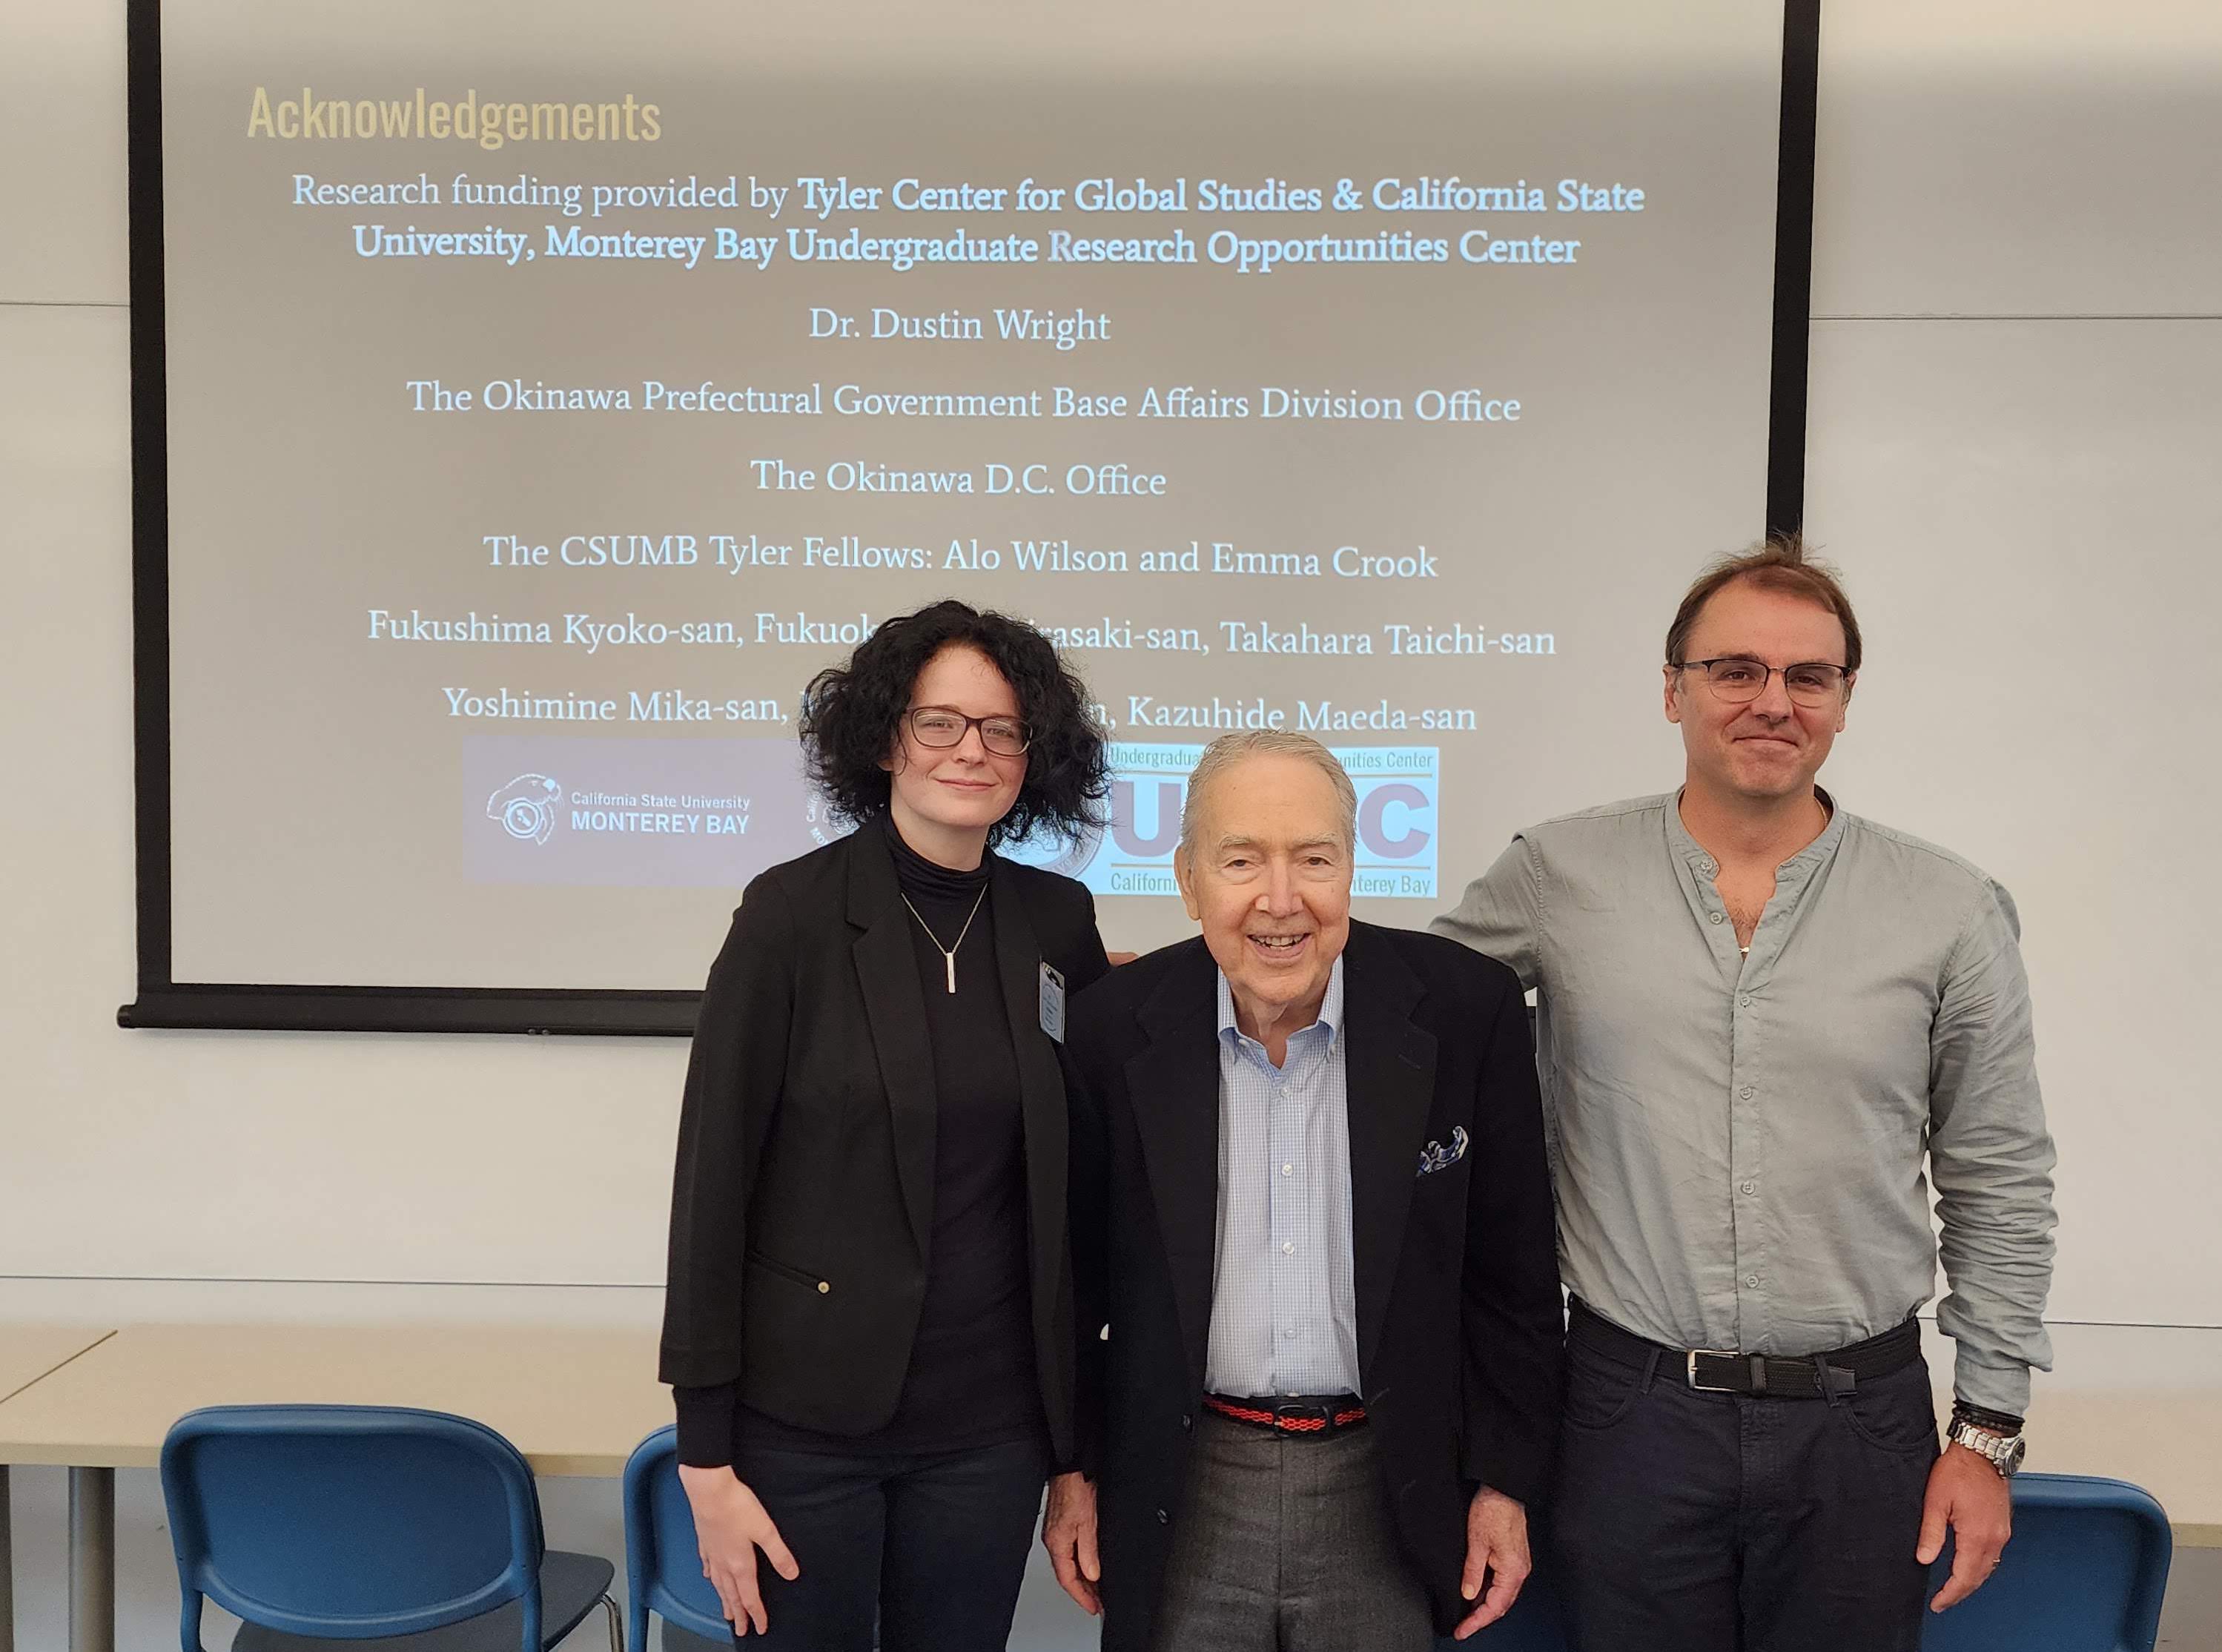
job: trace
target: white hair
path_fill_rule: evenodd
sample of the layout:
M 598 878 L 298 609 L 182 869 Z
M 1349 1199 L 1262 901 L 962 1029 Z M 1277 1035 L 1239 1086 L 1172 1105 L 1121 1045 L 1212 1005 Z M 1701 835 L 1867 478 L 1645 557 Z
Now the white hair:
M 1344 767 L 1328 749 L 1309 735 L 1282 730 L 1253 730 L 1226 733 L 1208 744 L 1189 773 L 1181 820 L 1179 846 L 1183 851 L 1192 847 L 1202 814 L 1201 800 L 1210 783 L 1228 769 L 1255 756 L 1296 757 L 1312 763 L 1328 777 L 1339 801 L 1345 847 L 1355 851 L 1357 830 L 1357 805 L 1354 787 Z

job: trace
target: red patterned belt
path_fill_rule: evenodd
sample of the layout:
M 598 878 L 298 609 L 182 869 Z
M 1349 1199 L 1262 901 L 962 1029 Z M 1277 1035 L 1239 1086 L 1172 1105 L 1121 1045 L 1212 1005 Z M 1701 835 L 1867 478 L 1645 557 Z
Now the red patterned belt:
M 1281 1433 L 1302 1435 L 1330 1434 L 1364 1423 L 1367 1415 L 1354 1396 L 1313 1399 L 1288 1399 L 1265 1403 L 1206 1394 L 1203 1404 L 1208 1410 L 1234 1421 Z

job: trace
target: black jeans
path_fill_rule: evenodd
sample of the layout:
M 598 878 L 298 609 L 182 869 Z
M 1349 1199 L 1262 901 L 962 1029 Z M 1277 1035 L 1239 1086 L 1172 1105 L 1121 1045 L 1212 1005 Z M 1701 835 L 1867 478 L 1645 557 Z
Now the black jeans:
M 800 1569 L 796 1580 L 784 1580 L 757 1556 L 769 1632 L 736 1640 L 747 1652 L 870 1652 L 876 1643 L 885 1652 L 975 1652 L 1004 1646 L 1008 1637 L 1051 1460 L 1045 1441 L 1029 1439 L 942 1454 L 850 1454 L 741 1445 L 734 1468 L 765 1505 Z
M 1630 1366 L 1576 1339 L 1568 1341 L 1566 1398 L 1552 1514 L 1553 1576 L 1576 1652 L 1917 1652 L 1924 1613 L 1926 1571 L 1915 1559 L 1927 1476 L 1940 1449 L 1927 1372 L 1923 1360 L 1832 1398 L 1774 1398 L 1693 1391 L 1671 1354 Z

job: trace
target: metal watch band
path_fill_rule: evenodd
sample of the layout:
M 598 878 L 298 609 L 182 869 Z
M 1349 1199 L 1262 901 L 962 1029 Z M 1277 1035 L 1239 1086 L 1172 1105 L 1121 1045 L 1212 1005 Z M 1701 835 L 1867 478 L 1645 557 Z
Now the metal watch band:
M 2007 1435 L 1983 1428 L 1964 1419 L 1955 1418 L 1948 1429 L 1948 1440 L 1977 1453 L 1991 1463 L 2002 1478 L 2011 1479 L 2019 1467 L 2026 1448 L 2022 1435 Z

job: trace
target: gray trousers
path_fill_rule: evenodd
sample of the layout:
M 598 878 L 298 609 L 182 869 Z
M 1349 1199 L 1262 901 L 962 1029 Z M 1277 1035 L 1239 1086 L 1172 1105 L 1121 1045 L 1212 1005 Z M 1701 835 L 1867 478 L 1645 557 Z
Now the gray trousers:
M 1189 1486 L 1174 1529 L 1164 1589 L 1157 1617 L 1156 1652 L 1428 1652 L 1434 1638 L 1427 1596 L 1397 1541 L 1386 1509 L 1370 1429 L 1313 1438 L 1290 1438 L 1233 1422 L 1207 1410 L 1198 1414 Z

